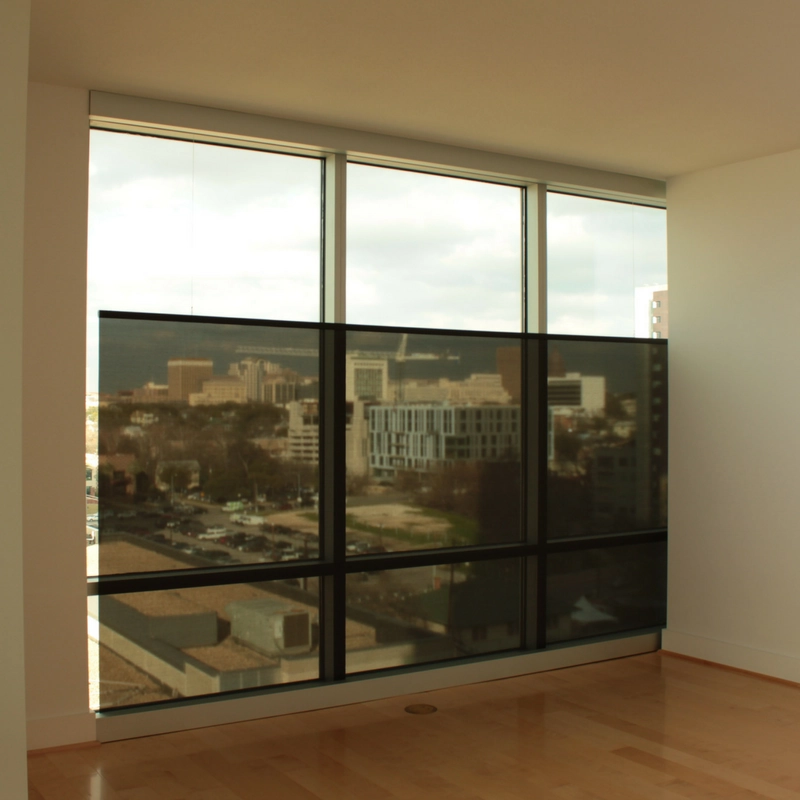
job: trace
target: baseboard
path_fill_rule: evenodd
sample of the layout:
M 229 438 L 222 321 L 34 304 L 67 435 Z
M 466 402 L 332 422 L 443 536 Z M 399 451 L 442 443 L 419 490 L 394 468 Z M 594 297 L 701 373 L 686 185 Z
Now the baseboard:
M 265 693 L 261 695 L 238 698 L 223 698 L 184 703 L 170 708 L 153 707 L 129 712 L 100 714 L 97 718 L 97 739 L 103 742 L 237 722 L 418 693 L 454 686 L 476 683 L 634 655 L 658 650 L 660 646 L 660 631 L 517 655 L 402 673 L 378 675 L 332 684 Z
M 785 655 L 666 629 L 662 634 L 662 649 L 670 653 L 687 656 L 700 660 L 793 683 L 800 683 L 800 659 Z
M 27 718 L 27 747 L 29 751 L 38 751 L 47 749 L 96 741 L 96 725 L 94 713 L 87 711 L 83 713 L 42 718 Z

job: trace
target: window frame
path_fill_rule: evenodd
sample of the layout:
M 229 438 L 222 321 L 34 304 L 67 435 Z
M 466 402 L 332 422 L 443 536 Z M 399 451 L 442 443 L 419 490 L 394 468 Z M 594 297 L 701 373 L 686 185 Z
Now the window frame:
M 366 164 L 515 186 L 522 190 L 522 289 L 521 340 L 534 343 L 547 341 L 547 191 L 552 191 L 665 208 L 665 184 L 660 181 L 381 135 L 92 91 L 90 105 L 91 128 L 323 158 L 321 312 L 319 326 L 325 343 L 321 368 L 331 374 L 343 357 L 342 335 L 346 321 L 346 195 L 348 163 Z M 349 574 L 368 569 L 400 569 L 418 564 L 447 563 L 464 557 L 464 551 L 355 556 L 336 566 L 337 553 L 344 553 L 344 528 L 336 519 L 344 513 L 344 480 L 330 458 L 321 467 L 321 528 L 329 529 L 333 549 L 313 569 L 321 580 L 320 603 L 344 603 L 343 587 L 332 580 L 335 568 Z M 537 591 L 522 591 L 527 603 L 527 629 L 520 634 L 532 651 L 507 660 L 525 664 L 524 671 L 531 671 L 531 656 L 546 655 L 544 603 L 533 603 L 544 592 L 546 572 L 545 552 L 560 552 L 590 546 L 579 541 L 545 542 L 529 531 L 527 541 L 495 546 L 495 555 L 471 552 L 471 559 L 513 557 L 524 560 L 529 579 L 539 583 Z M 190 697 L 179 702 L 98 711 L 98 737 L 104 741 L 131 735 L 130 712 L 150 717 L 156 727 L 165 725 L 156 718 L 177 720 L 169 730 L 192 726 L 192 704 L 199 701 Z M 329 625 L 321 659 L 321 682 L 357 683 L 376 681 L 391 693 L 398 672 L 345 676 L 343 654 L 332 640 L 343 632 Z M 135 585 L 138 592 L 162 586 L 161 577 L 109 576 L 89 579 L 89 594 L 120 592 Z M 302 577 L 310 571 L 308 565 L 287 563 L 254 568 L 235 568 L 235 581 Z M 342 414 L 342 393 L 332 389 L 323 406 L 323 448 L 343 448 L 336 441 L 335 415 Z M 171 581 L 196 586 L 233 582 L 224 566 L 168 575 Z M 605 546 L 664 541 L 667 529 L 603 536 Z M 242 693 L 199 698 L 200 703 L 226 705 L 241 719 L 241 705 L 254 698 Z M 579 663 L 587 652 L 622 652 L 612 641 L 575 645 L 571 663 Z M 654 633 L 637 636 L 611 636 L 629 641 L 620 648 L 652 647 Z M 531 345 L 525 373 L 532 382 L 536 358 L 541 359 L 542 349 Z M 475 659 L 460 674 L 479 681 L 482 659 Z M 531 448 L 538 434 L 522 420 L 523 447 Z M 303 685 L 264 687 L 255 694 L 269 699 L 285 688 L 296 689 Z M 256 702 L 244 718 L 263 716 L 267 705 Z M 542 413 L 547 416 L 546 381 L 539 388 Z M 415 667 L 422 674 L 429 666 L 465 667 L 461 661 Z M 540 464 L 546 467 L 547 447 L 535 448 Z M 527 477 L 527 491 L 535 490 L 534 469 Z M 286 713 L 280 700 L 267 713 Z M 302 708 L 304 701 L 290 703 L 292 711 Z M 310 708 L 326 704 L 312 699 Z M 323 507 L 323 491 L 329 500 Z

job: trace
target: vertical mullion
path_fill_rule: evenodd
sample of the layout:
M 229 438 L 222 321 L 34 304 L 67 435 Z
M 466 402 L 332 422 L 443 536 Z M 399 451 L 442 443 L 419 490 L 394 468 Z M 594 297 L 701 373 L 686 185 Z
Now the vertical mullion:
M 537 618 L 536 648 L 544 648 L 546 644 L 547 596 L 547 573 L 548 497 L 547 490 L 549 437 L 548 376 L 548 362 L 549 350 L 547 336 L 541 336 L 538 340 L 537 384 L 536 389 L 538 399 L 536 412 L 537 426 L 539 433 L 539 446 L 537 452 L 537 524 L 536 539 L 538 547 L 537 562 L 536 608 Z
M 538 385 L 539 381 L 538 362 L 539 356 L 538 341 L 524 337 L 522 344 L 522 373 L 521 440 L 524 448 L 523 459 L 523 518 L 526 524 L 523 532 L 525 544 L 537 545 L 539 525 L 538 512 L 539 505 L 538 490 L 540 471 L 539 452 L 542 440 L 537 406 L 539 398 Z M 534 648 L 537 644 L 538 614 L 538 573 L 537 564 L 541 554 L 526 556 L 524 567 L 523 630 L 522 648 Z
M 345 154 L 334 154 L 326 156 L 324 174 L 323 236 L 324 240 L 322 279 L 322 322 L 344 323 L 346 316 L 345 293 L 346 263 L 346 185 L 347 158 Z
M 345 435 L 344 374 L 346 335 L 342 329 L 326 328 L 323 332 L 323 364 L 321 388 L 323 443 L 320 468 L 323 486 L 320 522 L 324 559 L 334 564 L 333 574 L 321 578 L 321 678 L 327 681 L 342 680 L 345 676 L 345 626 L 346 578 L 344 570 L 345 462 Z M 347 156 L 340 153 L 326 156 L 324 164 L 323 206 L 322 219 L 323 241 L 321 293 L 321 318 L 323 323 L 344 323 L 346 316 L 345 291 L 346 265 L 346 184 Z
M 536 546 L 536 555 L 526 558 L 525 579 L 523 647 L 543 648 L 546 644 L 547 504 L 548 409 L 547 402 L 547 339 L 543 337 L 526 340 L 523 350 L 524 366 L 523 372 L 526 463 L 525 482 L 527 501 L 525 515 L 527 544 Z M 523 333 L 547 334 L 547 185 L 532 184 L 524 187 L 523 208 Z
M 327 326 L 322 331 L 321 418 L 323 439 L 320 458 L 321 494 L 320 536 L 325 560 L 334 564 L 333 574 L 321 578 L 321 628 L 320 677 L 328 682 L 345 678 L 345 590 L 344 557 L 345 447 L 344 366 L 345 332 Z M 321 294 L 321 319 L 323 323 L 345 323 L 346 231 L 346 181 L 347 159 L 345 154 L 332 154 L 325 157 L 323 176 L 323 201 L 322 220 L 323 242 Z
M 325 561 L 330 561 L 334 550 L 335 508 L 335 489 L 336 481 L 334 432 L 335 428 L 335 396 L 334 331 L 328 328 L 321 328 L 320 333 L 320 456 L 319 522 L 320 554 Z M 320 679 L 328 681 L 334 680 L 336 643 L 334 638 L 335 626 L 335 575 L 320 576 Z
M 533 184 L 525 187 L 524 254 L 525 271 L 524 282 L 524 324 L 525 332 L 545 333 L 547 329 L 547 190 L 546 184 Z
M 332 436 L 334 444 L 333 461 L 334 476 L 333 481 L 333 524 L 331 534 L 334 567 L 333 580 L 334 586 L 333 633 L 334 641 L 333 680 L 343 680 L 346 675 L 346 534 L 346 390 L 345 385 L 347 333 L 343 328 L 337 328 L 334 332 L 334 349 L 333 360 L 336 378 L 334 389 L 334 425 Z
M 321 451 L 321 503 L 320 530 L 323 558 L 334 565 L 333 574 L 321 577 L 321 679 L 329 681 L 345 678 L 345 604 L 346 600 L 345 549 L 345 435 L 345 404 L 344 367 L 347 335 L 343 329 L 326 328 L 323 332 L 323 357 L 321 391 L 321 416 L 323 436 Z

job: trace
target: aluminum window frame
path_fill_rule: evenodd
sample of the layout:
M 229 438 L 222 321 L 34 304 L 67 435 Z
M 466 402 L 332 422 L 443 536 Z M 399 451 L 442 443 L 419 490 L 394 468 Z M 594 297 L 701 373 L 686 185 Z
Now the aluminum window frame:
M 307 324 L 322 331 L 321 371 L 333 375 L 344 354 L 346 266 L 346 189 L 349 162 L 515 186 L 522 190 L 521 332 L 496 334 L 520 337 L 524 344 L 522 384 L 539 390 L 539 416 L 547 417 L 546 381 L 538 380 L 547 364 L 547 191 L 556 191 L 665 209 L 666 185 L 663 181 L 386 135 L 94 91 L 90 96 L 91 128 L 320 158 L 323 162 L 320 322 Z M 530 527 L 522 542 L 471 548 L 344 557 L 344 489 L 342 472 L 330 457 L 321 463 L 321 531 L 331 542 L 322 561 L 231 568 L 221 567 L 162 574 L 171 585 L 198 586 L 313 575 L 320 577 L 320 603 L 345 608 L 343 576 L 364 570 L 450 563 L 457 559 L 522 558 L 529 587 L 522 586 L 523 605 L 521 638 L 523 654 L 505 657 L 506 667 L 496 667 L 499 656 L 473 657 L 468 664 L 457 661 L 413 667 L 416 677 L 410 683 L 407 669 L 345 676 L 343 642 L 344 612 L 323 633 L 320 680 L 313 689 L 299 690 L 305 684 L 268 686 L 255 692 L 241 692 L 97 712 L 98 738 L 103 740 L 249 718 L 391 694 L 399 676 L 405 690 L 484 679 L 486 665 L 494 665 L 494 677 L 591 660 L 585 653 L 629 654 L 657 647 L 658 634 L 648 633 L 547 648 L 545 636 L 546 553 L 610 546 L 666 540 L 666 529 L 550 542 L 546 541 L 546 495 L 536 477 L 547 465 L 547 452 L 538 440 L 543 420 L 522 424 L 526 443 L 540 463 L 523 469 L 524 504 L 537 497 L 535 513 L 522 512 Z M 128 590 L 143 591 L 164 586 L 162 576 L 123 576 L 89 578 L 89 594 L 108 594 Z M 324 449 L 342 451 L 333 422 L 342 410 L 343 392 L 332 382 L 322 405 Z M 453 678 L 429 678 L 423 676 L 434 666 L 445 666 Z M 217 709 L 211 716 L 202 713 L 212 701 Z M 350 329 L 374 329 L 378 326 L 346 326 Z M 352 687 L 335 689 L 337 682 Z M 277 699 L 296 695 L 295 701 Z M 374 688 L 364 693 L 365 682 Z

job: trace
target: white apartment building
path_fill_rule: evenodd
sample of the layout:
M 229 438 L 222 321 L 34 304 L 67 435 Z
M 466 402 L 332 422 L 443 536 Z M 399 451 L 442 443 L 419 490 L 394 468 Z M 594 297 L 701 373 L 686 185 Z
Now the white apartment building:
M 495 460 L 518 455 L 520 443 L 520 407 L 507 405 L 484 406 L 412 405 L 407 404 L 394 406 L 373 406 L 369 408 L 369 461 L 371 473 L 379 477 L 392 477 L 399 471 L 427 472 L 459 460 Z
M 562 377 L 548 377 L 548 405 L 556 414 L 567 415 L 579 412 L 592 416 L 600 416 L 605 413 L 606 397 L 606 380 L 604 376 L 585 376 L 578 373 L 567 373 Z

